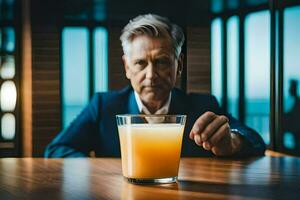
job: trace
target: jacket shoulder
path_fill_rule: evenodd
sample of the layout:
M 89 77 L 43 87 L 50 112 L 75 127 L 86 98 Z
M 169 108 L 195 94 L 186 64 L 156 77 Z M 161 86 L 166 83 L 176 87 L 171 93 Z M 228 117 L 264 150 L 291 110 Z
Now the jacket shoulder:
M 187 93 L 189 103 L 191 106 L 195 108 L 196 107 L 205 108 L 205 110 L 210 111 L 216 112 L 219 113 L 220 111 L 220 107 L 216 98 L 216 97 L 210 94 L 206 93 L 189 93 L 188 95 Z
M 92 99 L 91 103 L 98 107 L 98 109 L 103 110 L 105 110 L 117 107 L 123 104 L 128 98 L 131 88 L 129 87 L 127 87 L 121 90 L 118 90 L 106 92 L 101 92 L 95 93 Z
M 98 96 L 99 99 L 100 97 L 102 101 L 108 103 L 112 103 L 120 99 L 120 98 L 124 98 L 130 93 L 131 89 L 127 87 L 125 88 L 120 90 L 116 90 L 107 92 L 102 92 L 96 93 Z

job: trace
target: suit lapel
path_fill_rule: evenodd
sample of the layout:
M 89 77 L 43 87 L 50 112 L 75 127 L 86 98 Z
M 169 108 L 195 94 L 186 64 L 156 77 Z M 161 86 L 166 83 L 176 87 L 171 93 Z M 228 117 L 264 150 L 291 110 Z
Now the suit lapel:
M 139 114 L 139 111 L 137 103 L 135 98 L 134 91 L 133 89 L 132 89 L 129 94 L 128 105 L 128 114 Z

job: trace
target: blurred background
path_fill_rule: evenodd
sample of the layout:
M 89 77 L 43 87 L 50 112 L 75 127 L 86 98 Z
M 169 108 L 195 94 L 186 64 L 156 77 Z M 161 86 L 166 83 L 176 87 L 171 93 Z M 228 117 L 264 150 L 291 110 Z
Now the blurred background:
M 72 121 L 89 101 L 94 93 L 120 89 L 130 83 L 126 80 L 121 58 L 122 52 L 119 38 L 122 28 L 134 17 L 140 14 L 153 13 L 165 16 L 182 27 L 187 37 L 183 48 L 185 68 L 182 75 L 177 81 L 177 86 L 187 92 L 198 92 L 211 93 L 215 95 L 223 109 L 261 134 L 269 149 L 276 151 L 298 156 L 300 155 L 300 24 L 300 1 L 258 0 L 150 0 L 10 0 L 0 0 L 0 157 L 42 157 L 46 146 L 57 133 Z

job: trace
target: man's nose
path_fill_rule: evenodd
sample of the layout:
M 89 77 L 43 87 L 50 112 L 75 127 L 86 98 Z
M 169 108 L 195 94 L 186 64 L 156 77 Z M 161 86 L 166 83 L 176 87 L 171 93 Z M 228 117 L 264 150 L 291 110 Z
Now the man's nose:
M 147 67 L 146 74 L 146 78 L 151 79 L 155 78 L 157 75 L 156 69 L 154 65 L 152 64 L 154 63 L 149 63 L 149 65 Z

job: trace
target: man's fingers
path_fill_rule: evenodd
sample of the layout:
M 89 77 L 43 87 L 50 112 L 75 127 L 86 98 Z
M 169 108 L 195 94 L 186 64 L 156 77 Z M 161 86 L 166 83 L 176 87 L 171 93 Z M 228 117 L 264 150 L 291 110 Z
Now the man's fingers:
M 194 138 L 196 134 L 200 134 L 210 122 L 214 120 L 217 116 L 217 115 L 212 112 L 209 111 L 205 113 L 198 118 L 194 124 L 189 136 L 190 136 L 190 139 L 194 139 Z
M 209 138 L 209 142 L 212 146 L 216 146 L 224 137 L 225 136 L 230 134 L 230 128 L 228 123 L 226 123 L 222 125 L 213 136 L 211 136 L 210 140 Z
M 207 151 L 211 150 L 212 146 L 208 141 L 207 142 L 203 142 L 203 145 L 202 145 L 204 149 L 209 150 Z
M 195 134 L 192 130 L 189 135 L 189 138 L 193 140 L 194 140 L 194 138 Z
M 196 134 L 194 138 L 195 143 L 199 146 L 202 146 L 202 141 L 200 135 Z
M 219 116 L 217 117 L 208 125 L 207 126 L 201 134 L 201 138 L 203 141 L 207 141 L 209 138 L 214 136 L 220 127 L 221 127 L 228 122 L 228 118 L 225 116 Z

